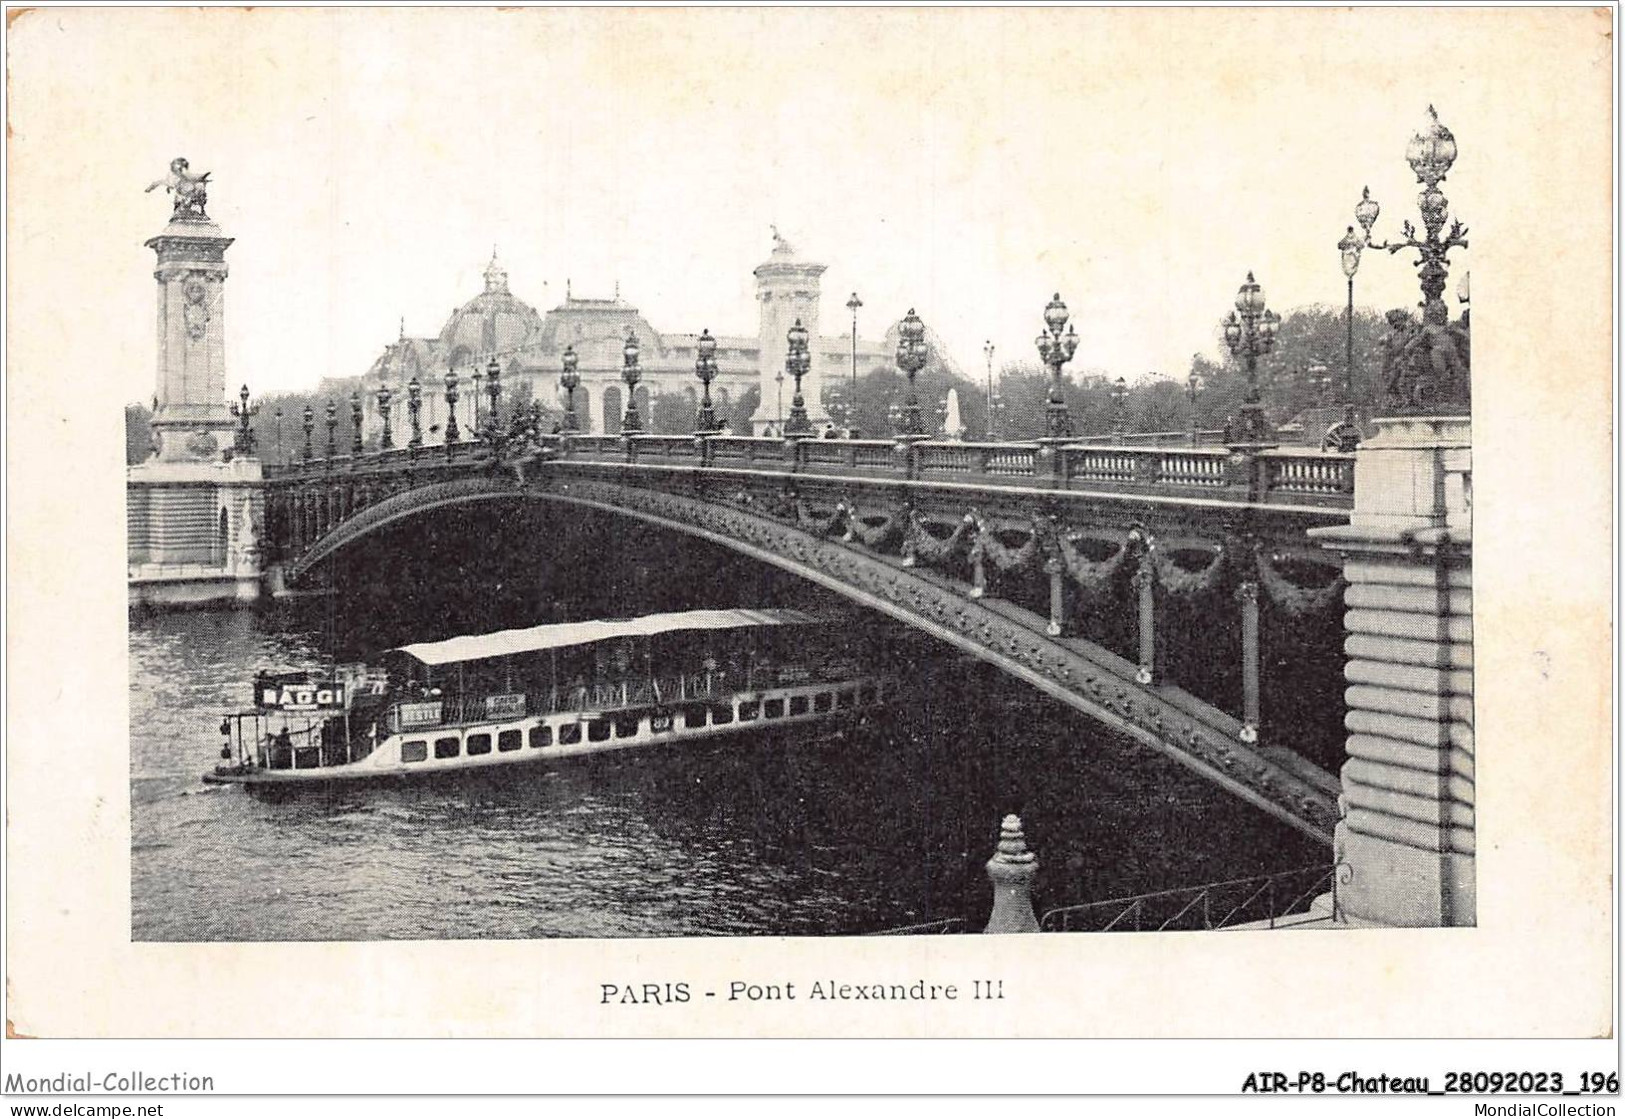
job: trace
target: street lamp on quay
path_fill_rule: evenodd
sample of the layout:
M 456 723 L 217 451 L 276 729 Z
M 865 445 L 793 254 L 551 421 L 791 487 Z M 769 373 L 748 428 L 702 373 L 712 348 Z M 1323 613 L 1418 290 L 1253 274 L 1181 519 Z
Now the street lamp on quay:
M 627 387 L 627 401 L 622 426 L 622 435 L 633 435 L 642 433 L 642 426 L 636 404 L 635 390 L 642 374 L 638 365 L 640 349 L 633 328 L 629 325 L 623 347 L 623 363 L 622 378 Z
M 277 450 L 277 460 L 280 464 L 285 462 L 281 432 L 281 423 L 283 416 L 283 408 L 279 403 L 274 411 L 274 427 Z
M 471 404 L 472 413 L 471 422 L 471 428 L 477 438 L 481 428 L 481 394 L 483 374 L 480 368 L 476 363 L 472 376 L 473 390 Z
M 986 362 L 986 390 L 987 438 L 991 443 L 998 440 L 994 389 L 993 384 L 993 361 L 995 347 L 991 340 L 986 340 L 983 350 Z
M 897 364 L 907 377 L 907 393 L 901 413 L 901 429 L 897 434 L 903 438 L 916 438 L 924 435 L 921 419 L 915 378 L 927 362 L 928 346 L 924 340 L 925 326 L 912 307 L 899 325 L 899 339 L 896 354 Z
M 1345 235 L 1338 243 L 1341 264 L 1347 283 L 1345 370 L 1343 389 L 1344 401 L 1344 414 L 1337 444 L 1340 450 L 1352 452 L 1360 443 L 1360 434 L 1355 423 L 1355 404 L 1353 343 L 1354 279 L 1360 264 L 1363 245 L 1370 241 L 1370 228 L 1377 215 L 1378 204 L 1369 198 L 1369 188 L 1364 188 L 1362 202 L 1356 206 L 1356 217 L 1363 229 L 1363 238 L 1356 236 L 1353 226 L 1349 226 Z
M 1070 415 L 1062 393 L 1062 368 L 1074 355 L 1078 345 L 1078 336 L 1069 322 L 1070 318 L 1067 308 L 1057 292 L 1044 309 L 1045 329 L 1037 336 L 1036 345 L 1042 359 L 1049 368 L 1051 376 L 1046 405 L 1046 436 L 1050 441 L 1070 438 L 1072 431 Z
M 802 436 L 811 434 L 813 430 L 806 409 L 802 389 L 802 380 L 810 368 L 809 333 L 798 317 L 787 333 L 786 371 L 794 378 L 794 390 L 790 413 L 783 434 L 787 436 Z
M 1279 325 L 1279 316 L 1267 309 L 1262 289 L 1250 271 L 1236 296 L 1235 311 L 1231 312 L 1224 324 L 1224 338 L 1231 351 L 1245 362 L 1247 373 L 1247 386 L 1238 429 L 1233 432 L 1229 444 L 1232 450 L 1261 450 L 1275 445 L 1272 431 L 1262 406 L 1257 373 L 1257 359 L 1273 349 Z
M 709 334 L 708 328 L 704 328 L 696 344 L 696 375 L 702 383 L 702 399 L 697 418 L 698 434 L 716 434 L 717 424 L 710 393 L 710 386 L 718 371 L 718 365 L 715 356 L 717 345 L 715 338 Z
M 578 357 L 572 346 L 567 346 L 561 356 L 562 370 L 559 383 L 566 393 L 565 408 L 560 430 L 567 433 L 574 433 L 580 430 L 579 423 L 573 400 L 573 393 L 580 383 L 580 377 L 577 371 Z
M 851 417 L 855 419 L 858 400 L 857 377 L 857 355 L 856 351 L 857 333 L 857 311 L 864 305 L 854 290 L 846 305 L 851 313 L 851 394 L 848 407 Z M 848 432 L 851 438 L 859 438 L 859 433 L 855 426 L 848 426 Z

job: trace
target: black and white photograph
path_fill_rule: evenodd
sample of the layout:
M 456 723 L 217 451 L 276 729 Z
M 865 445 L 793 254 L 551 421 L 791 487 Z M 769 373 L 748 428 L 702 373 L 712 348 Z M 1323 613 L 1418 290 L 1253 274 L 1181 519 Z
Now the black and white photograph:
M 1609 1028 L 1612 820 L 1609 713 L 1609 345 L 1610 9 L 674 9 L 13 9 L 9 20 L 10 419 L 96 455 L 11 461 L 9 751 L 11 940 L 50 941 L 77 891 L 96 895 L 97 935 L 170 974 L 220 966 L 244 1014 L 331 950 L 381 952 L 378 982 L 495 950 L 544 976 L 570 959 L 567 1000 L 408 1020 L 353 971 L 354 1010 L 308 1026 L 314 1035 L 620 1032 L 1112 1036 L 1100 1007 L 1069 1017 L 1070 959 L 1227 974 L 1126 1011 L 1125 1029 L 1195 1036 L 1225 1028 L 1205 1014 L 1272 956 L 1354 991 L 1367 954 L 1405 975 L 1512 909 L 1557 920 L 1548 966 L 1597 969 L 1549 1011 L 1479 1024 L 1490 1034 Z M 18 792 L 91 802 L 79 752 L 95 753 L 95 875 L 49 866 Z M 1532 417 L 1520 392 L 1567 397 L 1530 437 L 1570 465 L 1473 470 Z M 1375 1014 L 1376 1036 L 1465 1028 L 1445 1001 L 1415 990 Z M 1509 318 L 1567 300 L 1577 328 L 1534 368 Z M 1510 271 L 1508 242 L 1552 236 L 1572 284 Z M 1571 909 L 1506 899 L 1543 857 Z M 156 1032 L 202 1030 L 222 1012 L 166 1002 Z M 1506 552 L 1567 552 L 1525 594 Z M 1540 831 L 1513 865 L 1479 856 L 1540 813 Z M 40 1009 L 39 1033 L 100 1034 L 99 1019 Z M 1342 1020 L 1322 1005 L 1308 1030 L 1359 1033 L 1369 1006 Z M 1281 1008 L 1239 1011 L 1235 1029 L 1288 1030 Z M 19 624 L 62 646 L 20 668 Z M 1473 363 L 1473 272 L 1492 319 Z M 1526 721 L 1556 709 L 1572 723 L 1538 744 Z M 1492 76 L 1512 59 L 1530 75 L 1519 96 Z M 54 271 L 51 293 L 27 291 L 25 260 Z M 244 1032 L 296 1030 L 284 1005 Z M 105 1009 L 107 1027 L 140 1035 L 140 1014 Z M 1538 538 L 1563 502 L 1575 537 Z M 1524 175 L 1554 197 L 1516 197 Z M 1475 585 L 1475 542 L 1494 581 Z

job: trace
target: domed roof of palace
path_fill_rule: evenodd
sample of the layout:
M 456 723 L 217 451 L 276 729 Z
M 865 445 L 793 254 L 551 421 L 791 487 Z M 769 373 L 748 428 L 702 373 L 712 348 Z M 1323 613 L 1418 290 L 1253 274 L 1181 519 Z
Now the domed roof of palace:
M 442 376 L 446 367 L 445 350 L 437 338 L 408 338 L 403 336 L 398 341 L 388 344 L 369 368 L 365 376 L 370 382 L 386 377 L 389 381 L 405 383 L 415 376 L 422 380 L 430 376 Z
M 445 349 L 447 360 L 454 364 L 470 363 L 477 355 L 516 349 L 542 326 L 542 318 L 533 307 L 514 296 L 509 290 L 507 273 L 494 254 L 484 273 L 484 290 L 453 313 L 439 333 L 438 340 Z

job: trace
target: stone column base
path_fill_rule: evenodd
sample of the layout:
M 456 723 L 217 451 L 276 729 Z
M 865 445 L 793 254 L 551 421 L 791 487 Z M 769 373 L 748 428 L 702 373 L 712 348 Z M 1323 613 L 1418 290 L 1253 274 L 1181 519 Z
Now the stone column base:
M 1340 877 L 1337 896 L 1340 910 L 1348 923 L 1406 927 L 1471 926 L 1476 924 L 1475 856 L 1471 853 L 1425 850 L 1352 830 L 1346 823 L 1338 825 L 1335 842 Z

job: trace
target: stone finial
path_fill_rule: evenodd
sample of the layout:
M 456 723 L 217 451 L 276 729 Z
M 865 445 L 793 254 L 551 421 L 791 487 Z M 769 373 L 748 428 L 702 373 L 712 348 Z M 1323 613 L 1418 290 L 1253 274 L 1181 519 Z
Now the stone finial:
M 1022 824 L 1018 816 L 1009 813 L 1002 820 L 999 840 L 995 853 L 985 866 L 993 887 L 993 906 L 985 933 L 1026 933 L 1039 931 L 1040 927 L 1032 906 L 1031 884 L 1037 870 L 1037 857 L 1026 845 Z

